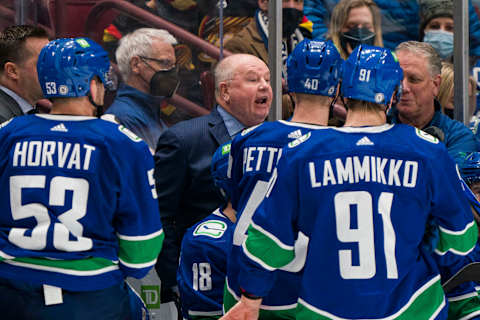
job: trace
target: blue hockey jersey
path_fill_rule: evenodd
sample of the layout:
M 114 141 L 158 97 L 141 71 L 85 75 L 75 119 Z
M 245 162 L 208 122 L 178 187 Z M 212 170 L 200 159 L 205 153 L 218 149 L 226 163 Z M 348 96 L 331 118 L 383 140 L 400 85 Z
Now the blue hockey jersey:
M 296 258 L 294 245 L 298 238 L 308 238 L 308 248 L 296 314 L 297 319 L 447 319 L 448 305 L 439 278 L 447 279 L 467 263 L 473 261 L 472 253 L 478 234 L 467 200 L 464 196 L 455 166 L 444 145 L 435 138 L 415 128 L 404 125 L 384 125 L 376 127 L 350 128 L 336 128 L 311 132 L 286 146 L 269 186 L 265 199 L 256 211 L 242 247 L 240 284 L 248 292 L 264 297 L 272 287 L 272 271 L 282 267 Z M 471 283 L 449 294 L 450 312 L 459 311 L 454 305 L 476 304 L 478 309 L 479 301 Z M 427 252 L 422 245 L 427 222 L 433 219 L 437 223 L 439 236 L 434 252 Z
M 216 211 L 192 227 L 188 229 L 182 241 L 179 267 L 177 273 L 177 281 L 179 289 L 183 316 L 187 319 L 211 318 L 214 319 L 219 318 L 222 314 L 223 289 L 224 289 L 227 266 L 227 258 L 229 254 L 233 235 L 234 225 L 223 213 L 219 208 Z
M 162 245 L 164 235 L 161 226 L 153 177 L 153 160 L 146 144 L 123 126 L 93 117 L 57 115 L 33 115 L 18 117 L 0 125 L 0 209 L 0 277 L 56 286 L 73 291 L 87 291 L 103 289 L 121 282 L 126 276 L 143 277 L 154 264 Z
M 246 237 L 247 229 L 252 217 L 254 209 L 262 199 L 270 178 L 277 163 L 281 156 L 283 146 L 312 130 L 321 130 L 327 127 L 311 125 L 280 120 L 273 122 L 266 122 L 258 126 L 246 129 L 232 141 L 229 165 L 229 174 L 236 189 L 232 193 L 231 201 L 233 206 L 237 211 L 237 224 L 234 234 L 232 251 L 227 272 L 227 283 L 224 301 L 225 310 L 229 310 L 240 298 L 240 287 L 238 283 L 239 266 L 238 259 L 241 252 L 241 244 Z M 275 317 L 282 318 L 292 318 L 292 313 L 295 309 L 299 291 L 299 284 L 301 273 L 296 260 L 288 266 L 277 272 L 274 288 L 269 295 L 264 298 L 262 305 L 262 311 Z M 307 247 L 301 238 L 297 245 L 297 250 L 302 251 Z

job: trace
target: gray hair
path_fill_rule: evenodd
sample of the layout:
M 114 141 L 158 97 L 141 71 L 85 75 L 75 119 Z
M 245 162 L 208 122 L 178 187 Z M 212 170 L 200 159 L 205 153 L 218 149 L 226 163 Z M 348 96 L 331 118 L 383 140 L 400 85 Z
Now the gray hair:
M 411 53 L 423 56 L 427 60 L 428 64 L 427 66 L 431 76 L 433 77 L 441 74 L 442 62 L 441 58 L 433 47 L 429 44 L 424 42 L 412 41 L 406 41 L 401 43 L 396 47 L 395 52 L 397 53 L 401 51 L 408 51 Z
M 116 60 L 121 74 L 124 81 L 126 82 L 131 73 L 130 64 L 131 59 L 135 56 L 152 56 L 152 41 L 158 40 L 173 45 L 177 44 L 177 41 L 174 36 L 170 34 L 167 30 L 150 28 L 140 28 L 131 33 L 128 34 L 121 38 L 119 46 L 116 51 Z
M 263 61 L 257 57 L 250 54 L 240 53 L 236 53 L 238 54 L 233 54 L 225 58 L 219 62 L 216 66 L 214 70 L 215 86 L 215 94 L 217 97 L 220 92 L 220 83 L 229 80 L 233 79 L 238 68 L 242 66 L 245 61 L 253 58 Z

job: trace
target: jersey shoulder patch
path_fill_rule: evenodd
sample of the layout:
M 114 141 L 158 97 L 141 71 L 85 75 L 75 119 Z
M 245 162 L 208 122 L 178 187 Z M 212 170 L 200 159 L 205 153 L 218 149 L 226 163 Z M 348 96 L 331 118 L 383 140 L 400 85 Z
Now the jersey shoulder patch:
M 7 120 L 4 122 L 0 123 L 0 129 L 1 129 L 8 125 L 14 118 L 10 118 L 12 119 Z
M 118 128 L 119 131 L 124 134 L 128 137 L 133 141 L 135 142 L 139 142 L 143 140 L 130 130 L 124 126 L 123 125 L 119 125 Z
M 209 220 L 204 222 L 203 222 L 198 225 L 193 232 L 193 236 L 206 236 L 214 238 L 221 238 L 227 229 L 228 227 L 226 223 L 222 221 L 218 220 Z
M 308 132 L 300 137 L 288 143 L 288 147 L 291 148 L 293 148 L 308 140 L 310 138 L 311 134 L 311 132 Z
M 435 137 L 426 132 L 421 130 L 417 128 L 415 128 L 415 132 L 417 136 L 424 140 L 434 144 L 438 144 L 439 142 L 438 138 Z
M 257 128 L 258 127 L 263 123 L 261 123 L 259 124 L 245 129 L 241 132 L 241 136 L 245 136 L 246 135 Z

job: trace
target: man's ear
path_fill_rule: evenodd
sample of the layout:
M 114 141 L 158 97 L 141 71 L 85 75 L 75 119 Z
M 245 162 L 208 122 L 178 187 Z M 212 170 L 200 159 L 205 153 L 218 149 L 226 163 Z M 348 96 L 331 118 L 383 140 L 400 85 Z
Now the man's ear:
M 227 84 L 226 82 L 222 82 L 219 84 L 219 88 L 220 98 L 224 101 L 228 103 L 229 103 L 230 99 L 229 89 Z
M 432 79 L 434 87 L 433 91 L 434 97 L 437 97 L 439 92 L 439 88 L 441 83 L 441 75 L 439 74 L 435 76 Z
M 15 80 L 18 79 L 18 69 L 17 65 L 13 62 L 6 62 L 4 66 L 4 74 L 7 78 Z
M 135 56 L 131 58 L 130 63 L 130 69 L 133 74 L 139 74 L 140 72 L 140 65 L 141 61 L 139 57 L 137 56 Z

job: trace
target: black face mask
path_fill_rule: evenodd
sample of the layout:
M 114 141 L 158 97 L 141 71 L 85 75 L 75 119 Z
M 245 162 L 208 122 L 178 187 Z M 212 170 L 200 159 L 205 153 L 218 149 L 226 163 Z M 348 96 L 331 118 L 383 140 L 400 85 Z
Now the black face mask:
M 341 45 L 344 51 L 347 52 L 347 44 L 350 44 L 352 50 L 360 44 L 374 45 L 375 33 L 366 28 L 353 28 L 346 32 L 340 34 L 340 39 Z
M 160 96 L 169 98 L 174 95 L 180 83 L 178 75 L 178 70 L 175 66 L 174 68 L 167 70 L 163 70 L 155 72 L 150 81 L 150 94 L 154 96 Z
M 293 8 L 283 8 L 282 11 L 282 17 L 283 21 L 282 32 L 283 37 L 285 37 L 289 36 L 294 33 L 295 30 L 299 25 L 302 21 L 303 17 L 303 11 L 298 10 Z

